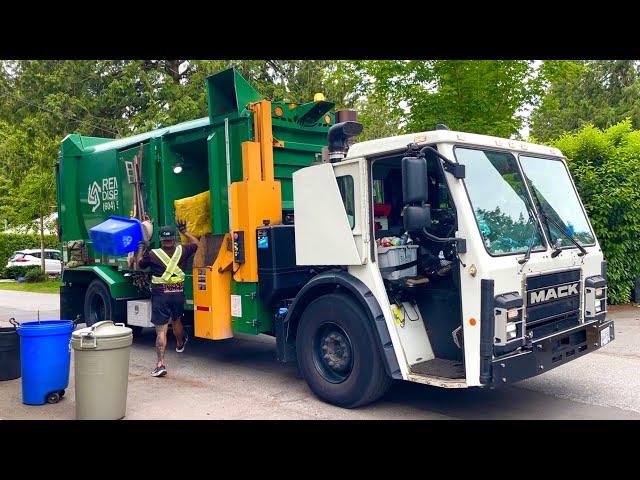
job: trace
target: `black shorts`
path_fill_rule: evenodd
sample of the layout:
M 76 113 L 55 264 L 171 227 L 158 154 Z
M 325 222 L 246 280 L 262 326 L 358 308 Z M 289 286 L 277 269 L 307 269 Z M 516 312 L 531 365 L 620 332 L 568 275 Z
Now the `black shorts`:
M 184 307 L 185 297 L 183 293 L 171 293 L 173 294 L 152 295 L 152 314 L 151 321 L 154 325 L 159 326 L 167 324 L 170 320 L 175 319 L 183 315 L 184 311 Z

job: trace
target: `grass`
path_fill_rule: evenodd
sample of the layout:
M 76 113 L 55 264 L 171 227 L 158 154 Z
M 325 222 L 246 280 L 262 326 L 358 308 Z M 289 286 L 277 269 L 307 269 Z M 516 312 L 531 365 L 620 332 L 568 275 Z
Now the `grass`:
M 48 281 L 37 283 L 20 283 L 14 282 L 10 283 L 0 282 L 0 290 L 7 290 L 42 293 L 59 293 L 59 289 L 62 284 L 61 280 L 46 280 Z

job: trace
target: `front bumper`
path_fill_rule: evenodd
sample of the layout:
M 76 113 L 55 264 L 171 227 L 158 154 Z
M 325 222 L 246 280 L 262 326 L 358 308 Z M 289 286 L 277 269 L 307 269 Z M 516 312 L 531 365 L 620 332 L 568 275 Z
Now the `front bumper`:
M 535 376 L 557 367 L 595 350 L 601 348 L 601 332 L 608 328 L 610 341 L 615 339 L 614 323 L 610 320 L 600 321 L 596 320 L 589 323 L 580 325 L 574 328 L 532 342 L 531 349 L 506 355 L 492 361 L 492 385 L 496 386 L 511 383 Z

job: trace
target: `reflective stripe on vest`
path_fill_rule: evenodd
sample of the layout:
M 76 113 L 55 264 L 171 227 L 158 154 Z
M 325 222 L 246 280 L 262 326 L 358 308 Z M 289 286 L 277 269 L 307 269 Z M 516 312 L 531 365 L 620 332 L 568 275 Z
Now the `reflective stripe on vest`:
M 161 249 L 153 249 L 152 251 L 165 266 L 165 270 L 161 277 L 152 276 L 152 284 L 173 284 L 183 282 L 185 277 L 184 273 L 178 266 L 182 253 L 182 246 L 178 245 L 174 253 L 171 258 Z

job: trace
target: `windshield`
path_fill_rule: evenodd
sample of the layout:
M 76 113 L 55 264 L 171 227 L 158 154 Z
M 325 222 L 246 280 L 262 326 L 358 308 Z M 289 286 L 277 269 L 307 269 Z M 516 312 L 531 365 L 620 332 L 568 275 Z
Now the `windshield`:
M 489 253 L 493 255 L 524 253 L 528 250 L 529 243 L 533 237 L 533 250 L 544 249 L 541 232 L 535 217 L 530 215 L 531 203 L 515 158 L 511 153 L 464 148 L 455 148 L 455 154 L 459 163 L 465 165 L 466 172 L 464 180 L 480 232 Z
M 564 163 L 558 159 L 541 158 L 521 155 L 520 161 L 534 199 L 540 212 L 543 212 L 565 228 L 566 232 L 582 245 L 593 245 L 595 240 Z M 573 243 L 559 231 L 552 221 L 547 221 L 543 215 L 542 220 L 546 232 L 551 242 L 558 247 L 576 247 Z

